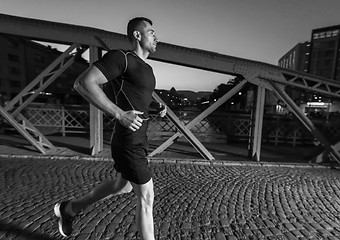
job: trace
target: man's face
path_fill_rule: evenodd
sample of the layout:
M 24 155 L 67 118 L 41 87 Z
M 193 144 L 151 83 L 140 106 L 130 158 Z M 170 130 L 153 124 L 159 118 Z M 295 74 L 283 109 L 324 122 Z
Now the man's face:
M 156 37 L 154 28 L 147 22 L 143 22 L 145 23 L 145 27 L 140 31 L 141 36 L 141 40 L 140 43 L 142 48 L 146 50 L 150 53 L 152 53 L 156 52 L 157 43 L 159 42 L 158 38 Z

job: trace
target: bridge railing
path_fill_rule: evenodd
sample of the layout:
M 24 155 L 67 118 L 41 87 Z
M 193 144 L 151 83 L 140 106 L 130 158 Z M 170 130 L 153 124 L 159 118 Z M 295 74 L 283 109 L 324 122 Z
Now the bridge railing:
M 59 133 L 65 136 L 72 133 L 88 133 L 90 125 L 88 108 L 76 106 L 57 106 L 33 105 L 26 108 L 23 112 L 26 118 L 45 134 Z M 251 125 L 250 114 L 228 113 L 213 113 L 195 125 L 191 130 L 194 135 L 202 142 L 211 142 L 223 144 L 234 141 L 248 141 L 251 133 Z M 313 144 L 314 137 L 297 121 L 293 118 L 287 116 L 275 115 L 266 115 L 264 119 L 262 138 L 263 142 L 277 145 L 284 144 L 295 146 L 299 144 Z M 150 140 L 165 140 L 174 134 L 177 130 L 173 123 L 167 118 L 160 118 L 157 114 L 151 113 L 149 121 L 148 134 Z M 340 121 L 329 121 L 327 122 L 323 119 L 314 119 L 313 122 L 319 129 L 332 139 L 340 135 Z M 104 138 L 108 139 L 111 135 L 114 121 L 111 117 L 104 115 Z M 194 112 L 178 111 L 176 113 L 180 120 L 186 124 L 190 122 L 198 113 Z M 179 141 L 185 141 L 184 137 L 180 137 Z

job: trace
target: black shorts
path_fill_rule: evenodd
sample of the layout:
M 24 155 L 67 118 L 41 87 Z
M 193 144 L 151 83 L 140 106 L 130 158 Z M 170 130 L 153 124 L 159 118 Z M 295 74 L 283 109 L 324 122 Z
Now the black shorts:
M 147 155 L 148 149 L 148 145 L 145 141 L 145 143 L 141 143 L 134 145 L 123 145 L 111 144 L 112 157 L 115 162 L 114 167 L 117 172 L 121 173 L 122 177 L 127 180 L 137 184 L 144 184 L 148 182 L 152 177 L 152 173 L 150 167 L 148 163 Z

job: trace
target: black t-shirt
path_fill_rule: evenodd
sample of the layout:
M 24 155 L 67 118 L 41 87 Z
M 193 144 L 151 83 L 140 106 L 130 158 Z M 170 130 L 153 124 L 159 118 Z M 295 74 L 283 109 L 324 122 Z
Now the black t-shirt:
M 111 50 L 105 54 L 102 58 L 94 63 L 94 64 L 104 75 L 113 87 L 115 92 L 116 103 L 123 111 L 132 110 L 142 111 L 144 114 L 139 116 L 143 119 L 148 119 L 149 115 L 149 108 L 152 101 L 152 93 L 155 87 L 155 78 L 153 72 L 152 67 L 146 63 L 133 52 L 129 51 L 115 50 Z M 124 144 L 137 144 L 146 140 L 147 121 L 144 121 L 142 127 L 138 130 L 134 132 L 124 127 L 118 123 L 116 123 L 114 136 L 112 140 L 117 144 L 117 142 Z

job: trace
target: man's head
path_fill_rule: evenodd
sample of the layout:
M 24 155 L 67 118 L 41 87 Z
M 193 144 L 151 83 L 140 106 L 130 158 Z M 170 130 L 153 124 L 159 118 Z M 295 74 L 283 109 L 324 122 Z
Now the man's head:
M 134 32 L 137 31 L 141 32 L 146 26 L 146 23 L 148 23 L 151 25 L 153 24 L 151 20 L 147 18 L 143 17 L 137 17 L 132 19 L 128 22 L 127 29 L 127 34 L 128 38 L 131 43 L 135 41 L 135 39 Z
M 134 49 L 135 48 L 140 48 L 145 52 L 152 53 L 156 52 L 157 43 L 159 42 L 158 38 L 156 37 L 154 28 L 152 26 L 152 22 L 150 19 L 142 17 L 138 17 L 129 21 L 127 29 L 128 38 Z

